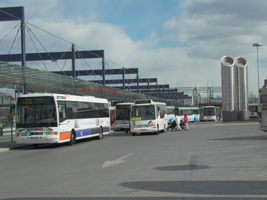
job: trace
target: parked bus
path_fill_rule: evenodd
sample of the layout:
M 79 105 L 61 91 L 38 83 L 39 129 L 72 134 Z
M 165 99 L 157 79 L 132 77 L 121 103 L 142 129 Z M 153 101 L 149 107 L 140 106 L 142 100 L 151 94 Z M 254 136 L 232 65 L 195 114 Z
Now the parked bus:
M 258 117 L 259 123 L 259 130 L 261 130 L 265 132 L 267 132 L 267 78 L 264 83 L 265 83 L 263 87 L 259 89 L 259 103 L 258 109 L 259 119 Z
M 161 131 L 162 132 L 164 132 L 167 127 L 167 110 L 166 105 L 165 103 L 155 102 L 152 100 L 149 99 L 145 100 L 135 100 L 135 102 L 131 110 L 131 122 L 130 120 L 131 129 L 130 131 L 133 136 L 138 133 L 144 133 L 153 132 L 157 134 Z
M 189 122 L 193 122 L 201 120 L 200 119 L 200 114 L 199 107 L 175 107 L 175 114 L 179 114 L 177 115 L 181 116 L 182 120 L 183 120 L 183 116 L 186 114 L 188 116 L 189 120 Z
M 19 96 L 16 105 L 16 114 L 17 118 L 16 123 L 16 139 L 15 137 L 16 144 L 32 144 L 36 146 L 40 144 L 69 142 L 72 146 L 77 140 L 86 138 L 95 137 L 102 139 L 104 133 L 110 133 L 110 125 L 109 108 L 107 99 L 98 98 L 90 96 L 82 96 L 46 93 L 35 93 L 33 94 L 27 94 Z
M 167 115 L 168 125 L 172 124 L 172 123 L 175 119 L 175 107 L 173 106 L 167 106 Z
M 216 110 L 215 106 L 204 106 L 200 107 L 200 121 L 216 121 Z
M 130 118 L 130 114 L 131 106 L 134 104 L 132 103 L 117 103 L 115 107 L 115 114 L 116 112 L 115 118 L 115 122 L 112 126 L 112 129 L 115 130 L 121 130 L 127 132 L 130 130 L 130 124 L 129 126 Z
M 258 118 L 258 103 L 249 103 L 248 107 L 249 113 L 249 118 Z

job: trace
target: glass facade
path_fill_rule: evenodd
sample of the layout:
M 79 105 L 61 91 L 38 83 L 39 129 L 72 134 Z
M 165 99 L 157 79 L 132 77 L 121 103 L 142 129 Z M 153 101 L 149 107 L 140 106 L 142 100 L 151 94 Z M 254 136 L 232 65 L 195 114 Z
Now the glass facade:
M 25 84 L 26 84 L 27 91 L 68 94 L 74 94 L 84 96 L 94 96 L 108 99 L 109 100 L 120 100 L 128 102 L 133 102 L 137 99 L 151 99 L 158 102 L 164 102 L 168 105 L 178 106 L 181 105 L 177 102 L 167 100 L 155 97 L 127 91 L 116 88 L 106 86 L 80 79 L 61 75 L 45 71 L 34 69 L 28 67 L 24 67 L 6 62 L 0 61 L 0 88 L 5 88 L 16 89 L 20 90 L 23 89 Z

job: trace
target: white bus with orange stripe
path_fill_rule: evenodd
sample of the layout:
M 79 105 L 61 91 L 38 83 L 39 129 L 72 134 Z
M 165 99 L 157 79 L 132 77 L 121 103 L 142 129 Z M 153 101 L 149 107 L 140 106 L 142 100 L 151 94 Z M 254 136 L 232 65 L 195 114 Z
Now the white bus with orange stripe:
M 107 99 L 92 97 L 94 96 L 82 96 L 58 94 L 46 93 L 34 93 L 30 94 L 20 95 L 17 100 L 16 109 L 16 139 L 15 137 L 16 144 L 31 144 L 36 145 L 54 143 L 63 143 L 68 142 L 72 145 L 78 140 L 93 137 L 97 137 L 102 140 L 104 134 L 110 132 L 110 125 L 109 108 Z

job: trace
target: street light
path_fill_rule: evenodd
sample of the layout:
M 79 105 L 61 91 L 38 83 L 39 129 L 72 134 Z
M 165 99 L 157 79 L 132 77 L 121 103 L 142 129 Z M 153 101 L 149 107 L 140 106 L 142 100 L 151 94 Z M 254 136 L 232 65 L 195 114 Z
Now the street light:
M 258 91 L 260 87 L 259 86 L 259 67 L 258 54 L 258 47 L 262 46 L 262 43 L 255 43 L 254 42 L 253 47 L 257 47 L 257 64 L 258 78 Z

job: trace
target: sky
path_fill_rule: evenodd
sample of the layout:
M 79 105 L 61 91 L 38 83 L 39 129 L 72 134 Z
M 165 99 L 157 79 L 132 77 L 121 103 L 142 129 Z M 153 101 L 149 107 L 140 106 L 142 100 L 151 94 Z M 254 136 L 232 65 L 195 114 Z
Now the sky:
M 259 68 L 259 82 L 261 87 L 267 77 L 267 59 L 266 55 L 267 51 L 267 1 L 263 0 L 0 0 L 0 7 L 9 7 L 24 6 L 26 23 L 28 28 L 26 34 L 26 53 L 69 51 L 73 42 L 78 50 L 104 50 L 107 64 L 106 68 L 139 68 L 139 78 L 158 78 L 158 84 L 169 84 L 171 88 L 180 87 L 221 87 L 221 57 L 228 56 L 234 59 L 241 56 L 247 61 L 249 93 L 258 96 L 257 49 L 251 45 L 258 42 L 264 45 L 258 48 Z M 17 31 L 15 27 L 19 22 L 0 22 L 0 54 L 16 53 L 20 52 L 20 43 L 18 39 L 14 42 Z M 43 70 L 71 70 L 71 61 L 67 65 L 62 62 L 55 63 L 41 62 L 37 63 L 27 62 L 27 66 Z M 80 65 L 77 69 L 99 69 L 101 61 L 90 59 L 87 66 Z

